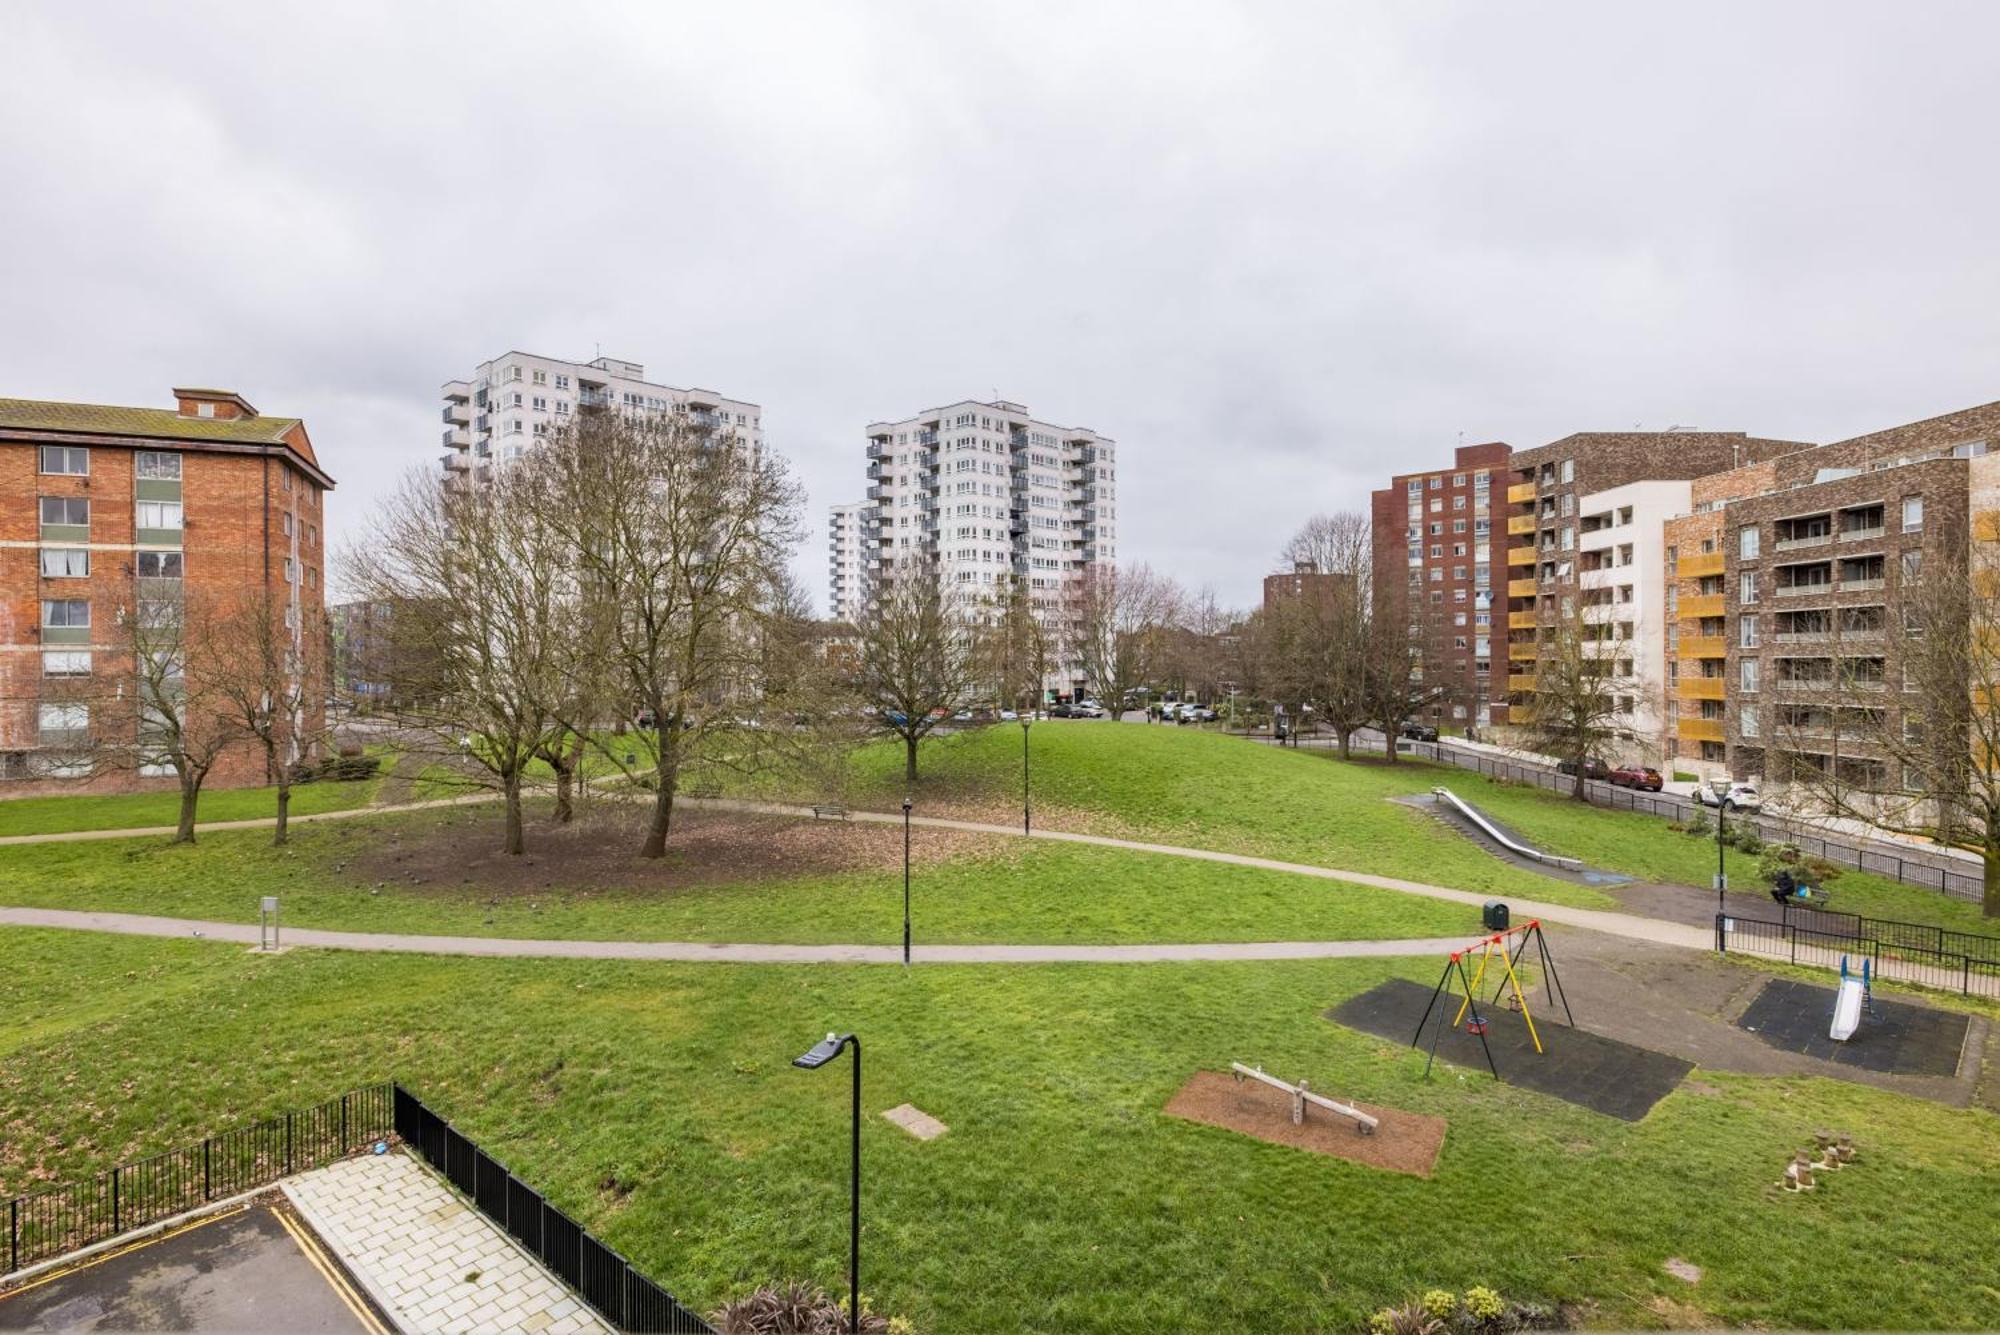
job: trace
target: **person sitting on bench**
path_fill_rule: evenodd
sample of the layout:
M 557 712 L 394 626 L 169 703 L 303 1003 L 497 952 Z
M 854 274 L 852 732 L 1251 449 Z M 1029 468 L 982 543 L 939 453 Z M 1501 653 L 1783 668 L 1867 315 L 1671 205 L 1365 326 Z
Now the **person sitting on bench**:
M 1797 896 L 1797 886 L 1794 878 L 1788 869 L 1780 868 L 1775 875 L 1771 895 L 1774 900 L 1782 905 L 1792 902 Z

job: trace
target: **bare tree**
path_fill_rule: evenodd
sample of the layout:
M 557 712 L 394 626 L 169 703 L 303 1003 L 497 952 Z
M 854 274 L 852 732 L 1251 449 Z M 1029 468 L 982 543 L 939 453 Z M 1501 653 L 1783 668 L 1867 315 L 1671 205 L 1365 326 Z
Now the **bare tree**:
M 1341 757 L 1349 758 L 1353 734 L 1369 723 L 1376 702 L 1370 695 L 1371 637 L 1375 628 L 1370 594 L 1372 567 L 1372 527 L 1368 516 L 1349 512 L 1314 517 L 1283 547 L 1283 555 L 1300 572 L 1326 577 L 1310 581 L 1302 591 L 1284 596 L 1268 609 L 1266 632 L 1266 672 L 1278 694 L 1307 708 L 1336 734 Z
M 282 601 L 268 590 L 247 592 L 224 611 L 208 630 L 217 637 L 208 657 L 218 675 L 215 689 L 218 709 L 238 734 L 262 749 L 267 779 L 276 789 L 276 820 L 272 843 L 287 844 L 289 808 L 296 764 L 323 745 L 326 737 L 325 714 L 319 703 L 321 683 L 308 671 L 328 638 L 322 615 L 296 603 Z
M 1025 713 L 1040 703 L 1053 660 L 1053 638 L 1041 618 L 1026 580 L 1014 580 L 982 608 L 978 641 L 981 675 L 995 702 L 1009 703 Z
M 779 458 L 693 414 L 643 416 L 605 411 L 584 413 L 535 457 L 547 483 L 537 509 L 566 534 L 585 622 L 596 630 L 596 690 L 559 697 L 600 708 L 626 708 L 639 722 L 633 763 L 626 762 L 627 740 L 611 744 L 588 718 L 565 718 L 569 730 L 591 737 L 603 756 L 653 792 L 652 817 L 640 849 L 642 857 L 663 857 L 682 768 L 724 735 L 751 730 L 765 625 L 773 610 L 783 570 L 798 539 L 799 490 Z
M 944 583 L 934 564 L 911 557 L 880 576 L 856 628 L 861 647 L 855 685 L 874 728 L 901 739 L 905 749 L 905 778 L 913 782 L 918 775 L 918 746 L 946 717 L 976 701 L 983 677 L 975 631 L 960 600 Z
M 1448 692 L 1436 658 L 1442 647 L 1438 639 L 1427 633 L 1432 621 L 1427 604 L 1416 603 L 1411 617 L 1401 597 L 1384 598 L 1378 589 L 1378 604 L 1366 642 L 1363 692 L 1369 716 L 1384 735 L 1386 756 L 1390 763 L 1398 761 L 1397 739 L 1403 724 L 1444 699 Z
M 1616 734 L 1624 711 L 1613 687 L 1614 654 L 1607 652 L 1607 624 L 1580 603 L 1566 603 L 1548 635 L 1538 641 L 1533 696 L 1526 716 L 1526 732 L 1532 747 L 1575 763 L 1573 798 L 1587 803 L 1587 764 Z
M 393 716 L 407 729 L 430 736 L 435 757 L 455 764 L 473 780 L 497 787 L 505 799 L 504 852 L 517 855 L 526 848 L 522 796 L 530 764 L 566 730 L 553 704 L 566 697 L 578 630 L 572 551 L 550 522 L 524 465 L 477 486 L 443 489 L 429 471 L 414 471 L 388 499 L 344 558 L 349 582 L 364 598 L 391 606 L 389 668 Z
M 1769 738 L 1766 771 L 1788 787 L 1788 805 L 1980 851 L 1984 872 L 1983 914 L 2000 918 L 2000 532 L 1991 516 L 1978 516 L 1967 552 L 1911 554 L 1898 571 L 1902 627 L 1891 627 L 1866 619 L 1870 609 L 1836 608 L 1829 613 L 1825 657 L 1794 660 L 1828 665 L 1823 674 L 1784 678 L 1784 701 L 1771 706 L 1743 703 L 1739 709 L 1770 712 L 1741 718 Z
M 1088 687 L 1114 723 L 1121 717 L 1127 698 L 1144 686 L 1151 685 L 1164 665 L 1169 632 L 1179 612 L 1183 597 L 1176 583 L 1143 565 L 1127 567 L 1099 564 L 1086 566 L 1070 587 L 1064 612 L 1071 659 L 1077 664 Z

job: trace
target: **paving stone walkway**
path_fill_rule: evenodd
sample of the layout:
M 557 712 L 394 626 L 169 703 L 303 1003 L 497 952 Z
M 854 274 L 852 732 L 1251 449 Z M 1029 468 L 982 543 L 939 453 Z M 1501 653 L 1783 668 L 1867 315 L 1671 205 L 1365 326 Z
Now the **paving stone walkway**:
M 612 1331 L 578 1297 L 413 1157 L 399 1151 L 342 1160 L 284 1181 L 284 1194 L 383 1310 L 405 1331 L 444 1335 L 507 1331 L 565 1335 Z

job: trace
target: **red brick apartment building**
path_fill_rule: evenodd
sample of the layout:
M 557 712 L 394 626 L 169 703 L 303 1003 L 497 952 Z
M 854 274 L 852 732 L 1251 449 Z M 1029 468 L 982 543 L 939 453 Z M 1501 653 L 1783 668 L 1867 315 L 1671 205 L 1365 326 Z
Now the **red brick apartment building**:
M 324 593 L 324 493 L 335 485 L 319 466 L 302 420 L 264 415 L 231 391 L 180 388 L 172 410 L 0 398 L 0 796 L 75 789 L 82 768 L 72 759 L 85 744 L 137 740 L 100 736 L 88 699 L 114 696 L 133 671 L 116 629 L 139 580 L 178 581 L 181 594 L 239 597 L 247 589 L 267 589 L 294 638 L 313 708 L 325 697 L 325 642 L 318 629 Z M 263 782 L 263 755 L 246 746 L 224 757 L 209 777 L 217 785 Z M 82 785 L 92 791 L 171 787 L 168 773 L 99 772 Z
M 1511 446 L 1494 442 L 1458 447 L 1449 468 L 1396 476 L 1388 488 L 1372 492 L 1373 596 L 1378 612 L 1400 605 L 1413 634 L 1421 638 L 1425 671 L 1441 680 L 1447 691 L 1429 716 L 1437 723 L 1504 723 L 1507 719 L 1505 686 L 1493 687 L 1492 645 L 1506 641 L 1504 623 L 1496 636 L 1492 622 L 1496 606 L 1504 613 L 1504 594 L 1495 599 L 1495 583 L 1504 583 L 1505 538 L 1498 521 L 1511 475 Z

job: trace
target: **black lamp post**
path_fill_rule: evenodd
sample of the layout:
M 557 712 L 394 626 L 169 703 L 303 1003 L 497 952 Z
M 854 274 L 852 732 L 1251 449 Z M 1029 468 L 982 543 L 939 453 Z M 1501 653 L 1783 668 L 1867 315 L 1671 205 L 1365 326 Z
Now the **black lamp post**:
M 910 858 L 910 818 L 913 800 L 907 796 L 902 800 L 903 822 L 903 962 L 906 967 L 910 964 L 911 954 Z
M 1717 816 L 1717 869 L 1715 884 L 1718 894 L 1718 913 L 1726 916 L 1726 893 L 1727 885 L 1725 865 L 1724 823 L 1727 798 L 1731 785 L 1727 776 L 1709 780 L 1709 789 L 1716 798 Z
M 858 1269 L 861 1189 L 860 1182 L 861 1076 L 861 1043 L 856 1034 L 839 1035 L 829 1032 L 826 1038 L 804 1054 L 794 1059 L 793 1066 L 805 1069 L 816 1069 L 833 1060 L 844 1046 L 851 1045 L 854 1053 L 852 1091 L 850 1261 L 849 1332 L 858 1335 L 859 1319 Z
M 1030 771 L 1029 748 L 1029 729 L 1033 718 L 1025 714 L 1020 720 L 1023 732 L 1023 823 L 1024 835 L 1031 834 L 1031 819 L 1029 797 L 1029 779 Z

